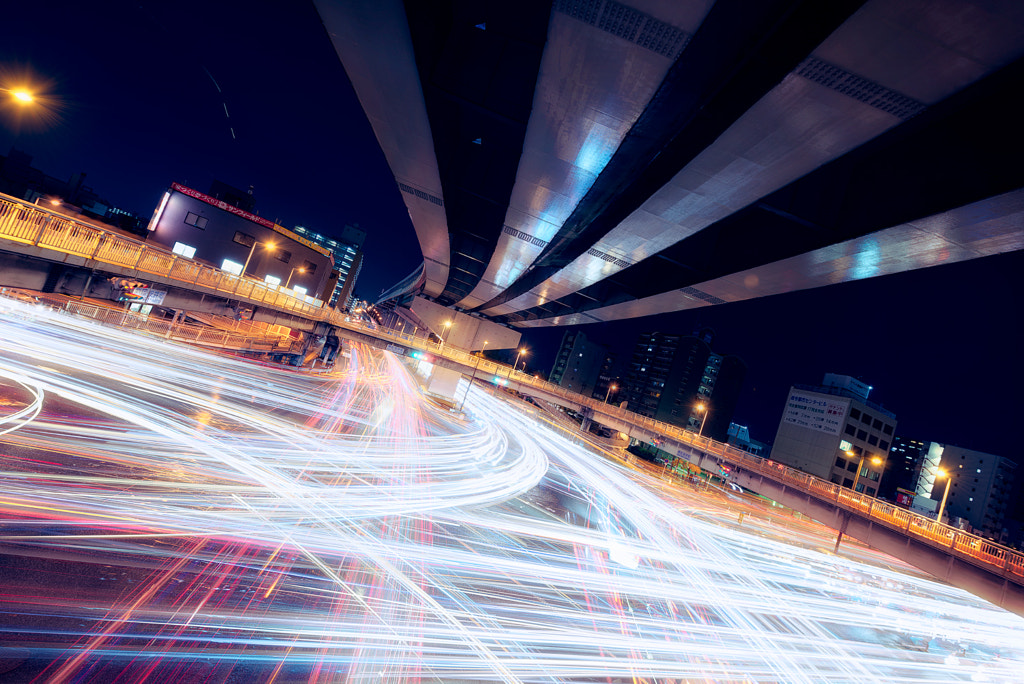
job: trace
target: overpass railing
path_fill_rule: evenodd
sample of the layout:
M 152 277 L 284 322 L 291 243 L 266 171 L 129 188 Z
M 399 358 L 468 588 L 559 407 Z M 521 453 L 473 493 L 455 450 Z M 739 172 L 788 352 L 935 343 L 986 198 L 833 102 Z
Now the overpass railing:
M 326 320 L 332 311 L 320 301 L 261 281 L 227 272 L 168 251 L 162 247 L 148 244 L 0 193 L 0 237 L 18 243 L 51 250 L 133 270 L 138 273 L 158 276 L 187 285 L 197 285 L 234 297 L 247 300 L 316 320 Z
M 43 303 L 81 317 L 88 318 L 103 324 L 152 333 L 162 337 L 195 344 L 223 349 L 274 352 L 289 352 L 296 343 L 289 338 L 276 335 L 258 334 L 220 330 L 211 327 L 178 323 L 169 320 L 152 318 L 140 313 L 96 305 L 74 300 L 63 300 L 43 294 L 38 296 Z
M 507 381 L 527 385 L 609 416 L 716 455 L 729 462 L 765 474 L 864 515 L 962 557 L 1024 578 L 1024 554 L 848 489 L 668 424 L 569 391 L 556 385 L 452 347 L 434 345 L 424 338 L 367 327 L 311 298 L 295 296 L 282 288 L 206 265 L 0 193 L 0 238 L 124 267 L 137 272 L 160 276 L 187 285 L 196 285 L 320 321 L 420 349 L 483 372 L 505 377 Z M 232 334 L 198 327 L 193 341 L 203 344 L 218 344 L 209 336 L 222 336 L 224 345 Z M 174 338 L 189 334 L 187 326 L 176 326 Z M 248 340 L 253 344 L 267 344 L 266 340 Z
M 731 464 L 764 475 L 878 522 L 975 564 L 979 564 L 994 570 L 1024 578 L 1024 554 L 892 504 L 803 472 L 680 428 L 568 390 L 557 385 L 461 350 L 432 344 L 423 339 L 375 329 L 375 336 L 418 348 L 474 369 L 474 373 L 486 373 L 515 384 L 528 386 L 608 416 L 709 453 Z

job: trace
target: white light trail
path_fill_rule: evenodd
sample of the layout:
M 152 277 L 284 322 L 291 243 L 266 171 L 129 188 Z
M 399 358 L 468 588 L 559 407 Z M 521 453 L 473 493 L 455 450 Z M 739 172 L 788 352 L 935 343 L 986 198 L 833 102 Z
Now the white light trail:
M 545 681 L 892 682 L 1017 681 L 1024 668 L 1024 621 L 949 586 L 930 581 L 897 561 L 852 544 L 839 557 L 829 553 L 830 533 L 814 523 L 781 515 L 749 499 L 679 488 L 663 490 L 659 481 L 601 457 L 500 398 L 474 386 L 467 397 L 468 423 L 430 407 L 396 357 L 356 346 L 345 370 L 326 378 L 273 368 L 104 328 L 15 302 L 0 301 L 0 468 L 5 590 L 0 597 L 0 646 L 13 643 L 31 653 L 41 678 L 52 681 L 206 677 L 218 680 L 239 671 L 259 682 L 290 678 L 308 681 Z

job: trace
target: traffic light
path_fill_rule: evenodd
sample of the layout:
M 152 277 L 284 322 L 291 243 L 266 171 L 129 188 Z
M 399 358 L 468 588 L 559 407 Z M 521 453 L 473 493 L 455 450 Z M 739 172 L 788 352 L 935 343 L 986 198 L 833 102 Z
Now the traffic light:
M 412 358 L 430 363 L 434 360 L 432 356 L 420 350 L 412 350 L 408 355 Z

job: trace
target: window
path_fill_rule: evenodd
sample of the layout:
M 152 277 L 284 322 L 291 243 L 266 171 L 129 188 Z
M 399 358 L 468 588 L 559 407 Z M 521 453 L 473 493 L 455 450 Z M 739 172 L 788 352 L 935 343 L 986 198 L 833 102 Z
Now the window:
M 246 247 L 252 247 L 256 241 L 255 237 L 239 231 L 236 231 L 233 238 L 233 242 L 240 244 Z
M 870 487 L 866 489 L 866 492 L 868 496 L 875 496 L 876 492 L 876 489 Z
M 869 444 L 873 446 L 877 446 L 878 444 L 878 437 L 874 435 L 870 435 L 867 440 Z
M 886 425 L 883 425 L 883 430 L 884 434 L 889 435 L 893 434 L 893 426 L 888 424 L 884 424 Z
M 851 461 L 847 464 L 846 469 L 846 470 L 851 473 L 856 472 L 857 466 L 857 464 Z
M 866 439 L 867 435 L 866 431 L 864 430 L 857 430 L 857 439 L 862 441 Z
M 882 428 L 882 423 L 883 422 L 878 419 L 874 419 L 872 425 L 874 429 L 878 430 Z
M 868 476 L 871 481 L 875 481 L 876 482 L 879 480 L 880 474 L 879 472 L 875 471 L 869 471 Z
M 192 212 L 187 212 L 184 222 L 188 225 L 191 225 L 200 229 L 205 230 L 208 222 L 208 219 Z
M 838 456 L 835 463 L 835 467 L 842 469 L 846 467 L 846 462 L 843 458 L 839 457 Z
M 880 449 L 884 451 L 885 451 L 889 450 L 890 446 L 889 442 L 885 441 L 886 440 L 881 440 L 879 444 Z
M 193 258 L 196 252 L 196 248 L 180 242 L 175 242 L 171 252 L 189 258 Z
M 862 414 L 861 418 L 861 422 L 867 425 L 871 425 L 872 421 L 872 419 L 869 415 L 865 414 Z
M 283 250 L 275 250 L 273 253 L 276 258 L 284 263 L 289 263 L 292 255 L 290 252 Z
M 864 484 L 862 483 L 858 483 L 856 487 L 856 491 L 859 492 L 863 492 L 865 488 Z
M 229 259 L 225 259 L 222 264 L 221 269 L 225 271 L 239 276 L 242 272 L 243 264 L 235 262 Z
M 847 424 L 844 431 L 847 434 L 851 436 L 855 436 L 856 432 L 856 430 L 852 424 Z
M 278 286 L 281 282 L 281 278 L 271 275 L 265 275 L 265 282 L 271 285 Z
M 851 408 L 849 413 L 851 418 L 855 419 L 859 419 L 861 415 L 860 411 L 858 409 L 852 408 Z
M 847 478 L 846 477 L 843 481 L 843 485 L 842 486 L 846 488 L 851 488 L 853 483 L 851 479 Z

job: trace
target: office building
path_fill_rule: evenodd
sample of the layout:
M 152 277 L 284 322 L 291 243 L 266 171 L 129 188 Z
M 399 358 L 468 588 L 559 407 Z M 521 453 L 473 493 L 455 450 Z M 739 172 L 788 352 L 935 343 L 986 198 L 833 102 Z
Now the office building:
M 949 491 L 946 507 L 950 519 L 961 518 L 967 521 L 975 532 L 998 541 L 1001 536 L 1008 507 L 1011 503 L 1010 495 L 1018 463 L 1006 458 L 956 446 L 936 445 L 941 452 L 940 469 L 949 474 L 949 481 L 939 475 L 935 481 L 930 493 L 932 499 L 941 501 L 948 485 Z
M 750 437 L 748 426 L 743 426 L 733 422 L 729 424 L 727 442 L 739 449 L 757 456 L 764 456 L 769 452 L 768 445 Z
M 878 496 L 895 502 L 898 489 L 917 493 L 918 482 L 921 477 L 923 468 L 928 460 L 930 442 L 909 439 L 896 435 L 893 440 L 890 449 L 883 484 L 879 487 Z M 934 464 L 937 468 L 937 459 Z
M 354 296 L 354 288 L 361 270 L 363 261 L 362 247 L 367 233 L 356 225 L 346 225 L 343 228 L 340 236 L 336 239 L 326 237 L 303 226 L 294 227 L 296 233 L 331 251 L 334 256 L 334 265 L 337 275 L 334 287 L 327 301 L 329 306 L 344 309 L 349 308 Z
M 895 414 L 868 400 L 871 387 L 852 377 L 826 373 L 821 385 L 795 385 L 791 387 L 771 452 L 771 459 L 835 483 L 877 496 L 896 425 Z
M 203 261 L 230 273 L 258 278 L 270 284 L 289 289 L 292 293 L 323 301 L 330 292 L 325 292 L 329 284 L 333 286 L 331 251 L 277 224 L 230 203 L 174 182 L 164 195 L 149 224 L 149 240 L 167 247 L 182 257 Z M 239 198 L 249 194 L 234 190 L 230 195 L 236 202 L 245 204 Z
M 630 362 L 626 384 L 627 407 L 636 413 L 667 422 L 721 441 L 725 441 L 746 370 L 745 364 L 736 356 L 719 354 L 712 351 L 713 331 L 705 329 L 693 335 L 687 336 L 657 332 L 645 333 L 639 336 Z
M 590 396 L 596 391 L 602 370 L 608 357 L 608 348 L 591 340 L 581 330 L 568 330 L 564 333 L 560 348 L 549 376 L 549 381 L 571 391 Z

